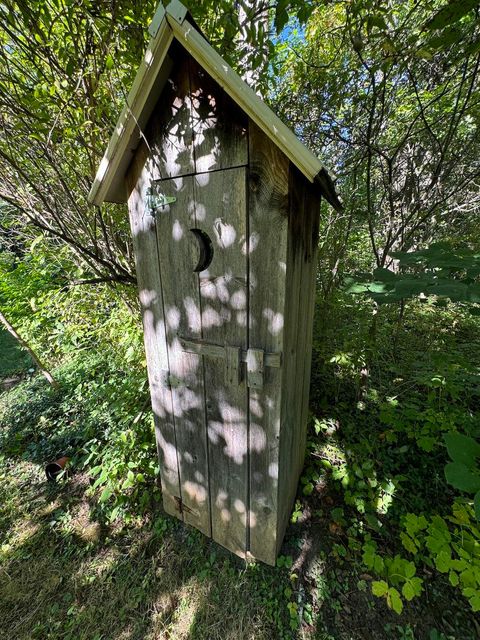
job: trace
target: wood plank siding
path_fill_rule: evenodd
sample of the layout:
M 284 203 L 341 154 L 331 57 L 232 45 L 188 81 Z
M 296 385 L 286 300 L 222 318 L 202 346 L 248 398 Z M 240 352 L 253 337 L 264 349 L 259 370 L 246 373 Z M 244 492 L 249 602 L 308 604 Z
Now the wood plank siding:
M 319 207 L 318 188 L 310 183 L 268 135 L 237 106 L 230 96 L 179 45 L 172 45 L 169 54 L 175 62 L 145 130 L 145 138 L 132 161 L 126 177 L 145 339 L 145 348 L 157 437 L 165 509 L 241 557 L 250 556 L 274 565 L 294 500 L 305 450 Z M 147 189 L 161 204 L 151 211 L 147 205 Z

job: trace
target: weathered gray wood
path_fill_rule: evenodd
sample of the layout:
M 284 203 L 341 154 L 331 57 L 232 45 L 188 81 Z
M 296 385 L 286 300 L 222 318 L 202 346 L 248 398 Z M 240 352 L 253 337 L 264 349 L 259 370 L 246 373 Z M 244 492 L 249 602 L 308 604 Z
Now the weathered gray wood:
M 206 534 L 211 535 L 207 440 L 206 433 L 202 357 L 183 351 L 179 337 L 201 338 L 202 328 L 198 278 L 194 270 L 198 260 L 190 229 L 195 226 L 195 202 L 193 176 L 187 176 L 163 180 L 160 185 L 163 194 L 176 198 L 176 202 L 165 206 L 156 214 L 156 227 L 159 253 L 169 365 L 181 490 L 180 502 L 184 520 Z
M 190 74 L 192 105 L 192 118 L 194 134 L 194 145 L 195 167 L 196 172 L 202 172 L 229 168 L 248 164 L 248 119 L 235 103 L 225 92 L 192 58 L 190 64 Z
M 167 19 L 176 37 L 191 54 L 214 79 L 222 85 L 234 101 L 265 134 L 272 141 L 272 145 L 283 152 L 304 174 L 312 182 L 323 167 L 321 161 L 303 145 L 297 137 L 255 93 L 252 89 L 248 87 L 214 49 L 210 46 L 208 42 L 193 26 L 187 19 L 180 24 L 169 16 L 167 8 Z
M 256 125 L 249 121 L 249 145 L 250 171 L 248 187 L 249 233 L 248 245 L 250 302 L 249 317 L 249 348 L 279 353 L 283 351 L 288 219 L 288 159 Z M 249 389 L 250 514 L 250 552 L 256 558 L 273 565 L 276 560 L 280 423 L 282 377 L 284 368 L 283 363 L 281 369 L 265 368 L 263 390 Z
M 278 515 L 278 537 L 280 543 L 288 522 L 304 460 L 306 440 L 308 409 L 308 397 L 310 374 L 317 246 L 318 238 L 319 200 L 316 189 L 309 184 L 298 170 L 291 163 L 290 168 L 290 182 L 289 235 L 287 272 L 287 288 L 289 292 L 286 317 L 285 352 L 291 355 L 286 356 L 285 373 L 282 395 L 282 421 L 280 467 L 288 471 L 280 475 L 280 500 Z
M 203 340 L 243 349 L 247 348 L 247 294 L 245 285 L 247 273 L 245 167 L 197 175 L 195 179 L 196 225 L 210 236 L 213 246 L 213 258 L 209 267 L 199 275 Z M 204 356 L 206 412 L 207 419 L 213 539 L 240 556 L 245 556 L 248 501 L 248 483 L 247 394 L 245 384 L 225 384 L 225 361 Z
M 289 226 L 287 260 L 287 289 L 285 319 L 285 356 L 284 375 L 282 383 L 282 411 L 280 445 L 279 499 L 277 517 L 277 532 L 278 546 L 280 546 L 289 517 L 293 500 L 297 487 L 298 477 L 295 463 L 297 459 L 296 438 L 300 427 L 301 409 L 301 395 L 299 391 L 298 372 L 303 356 L 301 346 L 304 339 L 301 326 L 304 313 L 301 282 L 303 258 L 300 244 L 294 230 L 301 225 L 304 217 L 304 195 L 301 183 L 297 180 L 290 163 L 289 172 Z
M 248 349 L 247 356 L 247 386 L 252 389 L 260 390 L 263 388 L 264 372 L 264 351 L 260 349 Z
M 178 512 L 174 496 L 181 496 L 178 473 L 177 453 L 171 393 L 162 372 L 168 369 L 168 362 L 162 294 L 154 219 L 146 212 L 143 199 L 144 191 L 150 179 L 150 168 L 147 162 L 149 153 L 143 144 L 138 151 L 127 176 L 127 184 L 130 195 L 128 203 L 136 265 L 136 269 L 144 332 L 146 358 L 159 459 L 164 507 L 167 512 L 182 517 Z
M 174 60 L 174 65 L 155 108 L 146 133 L 147 138 L 153 153 L 153 164 L 151 174 L 151 179 L 161 179 L 194 173 L 193 134 L 189 74 L 189 58 L 177 44 L 171 46 L 170 53 Z
M 308 407 L 319 194 L 257 125 L 239 117 L 229 97 L 191 61 L 180 60 L 175 82 L 171 82 L 150 129 L 156 152 L 151 159 L 147 146 L 143 145 L 130 171 L 129 184 L 133 190 L 129 205 L 141 290 L 148 368 L 156 421 L 165 508 L 242 557 L 247 554 L 274 565 L 288 520 L 303 462 Z M 157 192 L 177 200 L 156 210 L 156 225 L 144 206 L 145 190 L 153 178 Z M 208 267 L 197 274 L 203 234 L 210 236 L 214 254 Z
M 189 340 L 182 338 L 179 339 L 184 350 L 190 353 L 216 358 L 227 358 L 226 351 L 228 347 L 224 347 L 210 342 L 206 342 L 202 340 Z M 282 361 L 282 353 L 264 353 L 264 366 L 277 368 L 281 367 Z M 247 363 L 248 351 L 240 349 L 240 363 Z
M 226 360 L 225 365 L 225 385 L 238 385 L 242 382 L 241 361 L 241 348 L 226 346 L 225 349 Z
M 319 190 L 309 183 L 302 177 L 305 188 L 305 213 L 307 217 L 305 238 L 304 257 L 302 280 L 305 288 L 305 327 L 304 331 L 305 341 L 303 362 L 302 403 L 301 428 L 297 450 L 298 456 L 296 463 L 297 475 L 301 473 L 304 462 L 307 437 L 307 426 L 309 411 L 309 400 L 311 375 L 313 328 L 316 294 L 316 283 L 318 252 L 318 242 L 321 200 Z

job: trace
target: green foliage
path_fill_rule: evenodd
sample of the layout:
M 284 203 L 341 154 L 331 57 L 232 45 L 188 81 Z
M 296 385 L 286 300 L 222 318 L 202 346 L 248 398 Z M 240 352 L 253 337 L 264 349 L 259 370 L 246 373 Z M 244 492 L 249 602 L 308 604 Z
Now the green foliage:
M 137 322 L 120 298 L 103 284 L 93 289 L 64 287 L 65 266 L 69 265 L 66 252 L 54 254 L 48 247 L 37 242 L 21 260 L 2 253 L 4 271 L 0 286 L 1 305 L 11 314 L 25 339 L 60 364 L 57 373 L 60 388 L 57 393 L 45 387 L 37 378 L 11 392 L 1 408 L 0 425 L 0 440 L 5 454 L 45 462 L 66 454 L 72 458 L 72 465 L 85 467 L 94 479 L 91 492 L 99 497 L 99 509 L 112 520 L 119 516 L 128 517 L 136 508 L 143 512 L 158 496 L 156 485 L 158 467 L 152 421 L 148 408 L 148 391 L 141 333 Z
M 313 454 L 306 468 L 319 458 L 325 474 L 315 483 L 311 496 L 302 499 L 307 504 L 319 494 L 333 500 L 332 506 L 321 509 L 328 517 L 333 557 L 337 563 L 353 564 L 362 575 L 357 587 L 364 590 L 371 579 L 369 594 L 382 598 L 392 611 L 408 615 L 411 600 L 424 601 L 426 591 L 432 597 L 430 582 L 424 571 L 447 578 L 442 589 L 454 589 L 465 598 L 466 606 L 475 610 L 478 585 L 475 581 L 479 539 L 472 504 L 453 497 L 443 472 L 448 450 L 454 463 L 468 465 L 476 462 L 477 445 L 475 438 L 480 429 L 478 417 L 480 359 L 477 347 L 478 320 L 457 303 L 444 308 L 414 301 L 406 303 L 402 323 L 397 325 L 396 310 L 391 306 L 382 306 L 375 317 L 376 333 L 371 335 L 371 307 L 368 301 L 341 293 L 335 304 L 319 312 L 319 324 L 324 313 L 330 314 L 330 323 L 321 323 L 322 333 L 315 333 L 315 358 L 322 366 L 314 370 L 313 401 L 316 410 L 309 447 Z M 467 566 L 473 569 L 461 577 Z
M 430 518 L 418 517 L 413 514 L 407 514 L 403 520 L 404 531 L 401 535 L 402 543 L 406 550 L 414 555 L 414 560 L 418 562 L 421 558 L 431 566 L 435 567 L 440 573 L 447 574 L 450 584 L 461 589 L 462 593 L 468 600 L 473 611 L 480 611 L 480 553 L 478 541 L 480 537 L 480 531 L 475 521 L 473 509 L 467 504 L 457 499 L 453 505 L 451 515 L 444 517 L 437 515 Z
M 480 444 L 470 437 L 455 433 L 451 433 L 444 436 L 448 452 L 453 461 L 445 466 L 445 475 L 447 482 L 455 488 L 468 493 L 474 493 L 474 509 L 477 520 L 480 522 Z
M 427 249 L 408 252 L 390 252 L 390 256 L 398 262 L 398 273 L 382 267 L 373 270 L 372 278 L 369 282 L 361 278 L 347 279 L 347 290 L 351 293 L 366 293 L 379 304 L 391 303 L 418 296 L 425 300 L 430 296 L 440 300 L 447 298 L 454 302 L 470 303 L 469 308 L 472 313 L 478 313 L 480 308 L 470 305 L 480 303 L 480 253 L 474 250 L 454 248 L 448 243 L 443 242 L 430 245 Z
M 381 580 L 372 581 L 372 593 L 379 597 L 386 597 L 387 606 L 399 614 L 403 611 L 402 595 L 406 601 L 411 601 L 415 596 L 419 596 L 422 591 L 423 580 L 416 575 L 416 567 L 414 563 L 398 555 L 394 557 L 383 557 L 377 553 L 377 544 L 367 537 L 367 541 L 363 544 L 363 562 L 367 568 L 374 571 L 376 575 L 385 578 Z
M 0 328 L 0 353 L 2 354 L 2 358 L 0 362 L 0 380 L 3 378 L 13 374 L 20 373 L 31 367 L 31 362 L 27 354 L 23 353 L 14 339 L 6 330 Z

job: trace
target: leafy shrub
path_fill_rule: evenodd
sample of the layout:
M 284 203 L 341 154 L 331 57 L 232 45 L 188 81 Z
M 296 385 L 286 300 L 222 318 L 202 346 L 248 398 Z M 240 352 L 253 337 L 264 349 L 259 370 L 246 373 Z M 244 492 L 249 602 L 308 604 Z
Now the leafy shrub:
M 404 530 L 401 534 L 402 543 L 406 550 L 415 556 L 416 561 L 423 560 L 430 566 L 434 566 L 439 572 L 447 574 L 451 585 L 460 588 L 464 596 L 468 599 L 473 611 L 480 611 L 480 548 L 478 542 L 480 538 L 480 530 L 476 524 L 473 510 L 470 506 L 456 499 L 452 507 L 452 514 L 446 517 L 436 515 L 430 518 L 413 514 L 407 514 L 403 521 Z
M 457 433 L 451 433 L 444 436 L 448 452 L 452 460 L 445 468 L 445 474 L 447 482 L 455 488 L 465 492 L 475 494 L 473 500 L 476 519 L 480 522 L 480 444 L 476 442 L 473 438 Z

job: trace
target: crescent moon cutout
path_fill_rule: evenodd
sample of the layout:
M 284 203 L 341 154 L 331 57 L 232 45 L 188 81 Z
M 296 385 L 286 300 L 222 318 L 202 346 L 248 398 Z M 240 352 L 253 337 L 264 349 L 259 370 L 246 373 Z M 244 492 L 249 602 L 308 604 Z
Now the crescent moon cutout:
M 194 235 L 197 241 L 199 249 L 199 257 L 198 262 L 193 271 L 196 272 L 200 272 L 208 268 L 212 261 L 214 252 L 212 242 L 207 233 L 197 228 L 189 229 Z

